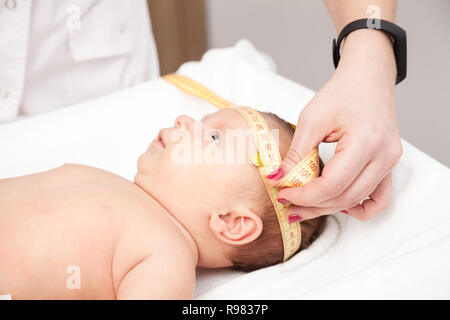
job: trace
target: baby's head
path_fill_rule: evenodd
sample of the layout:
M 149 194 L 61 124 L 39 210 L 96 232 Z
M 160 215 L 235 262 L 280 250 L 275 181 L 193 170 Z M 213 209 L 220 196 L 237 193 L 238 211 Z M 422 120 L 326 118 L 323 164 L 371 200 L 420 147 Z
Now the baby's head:
M 251 155 L 255 153 L 256 148 L 250 134 L 245 119 L 234 109 L 222 109 L 197 121 L 187 116 L 181 116 L 176 119 L 174 127 L 163 129 L 138 161 L 138 170 L 134 181 L 158 200 L 184 227 L 193 237 L 199 252 L 198 266 L 212 268 L 233 266 L 235 268 L 249 271 L 279 263 L 283 261 L 283 244 L 279 225 L 275 211 L 258 169 L 251 161 Z M 285 156 L 295 132 L 288 123 L 273 114 L 262 113 L 267 123 L 278 137 L 281 157 Z M 325 217 L 301 222 L 302 235 L 301 250 L 305 248 L 317 238 L 324 226 Z

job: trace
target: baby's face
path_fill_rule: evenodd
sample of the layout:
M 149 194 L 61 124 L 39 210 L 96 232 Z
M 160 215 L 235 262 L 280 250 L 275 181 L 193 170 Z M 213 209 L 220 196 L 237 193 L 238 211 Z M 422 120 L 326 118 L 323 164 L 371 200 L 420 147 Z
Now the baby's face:
M 139 157 L 138 164 L 138 171 L 136 178 L 150 178 L 164 194 L 171 194 L 171 201 L 193 201 L 217 203 L 216 198 L 225 198 L 232 195 L 233 186 L 238 184 L 242 185 L 242 181 L 253 182 L 259 178 L 257 169 L 250 162 L 250 153 L 255 153 L 255 146 L 253 140 L 248 135 L 248 127 L 246 122 L 239 113 L 231 109 L 223 109 L 207 115 L 201 121 L 197 121 L 188 116 L 184 115 L 177 117 L 173 127 L 161 129 L 157 138 L 151 142 L 146 152 Z
M 208 223 L 201 218 L 211 214 L 211 211 L 229 210 L 229 205 L 236 202 L 237 198 L 244 197 L 244 193 L 250 190 L 245 187 L 260 188 L 254 190 L 264 190 L 264 185 L 257 169 L 250 161 L 250 154 L 254 154 L 256 150 L 253 140 L 249 134 L 247 123 L 237 111 L 230 109 L 222 109 L 204 117 L 201 121 L 197 121 L 187 116 L 178 116 L 173 127 L 160 130 L 158 137 L 152 141 L 146 152 L 139 157 L 138 164 L 138 171 L 135 177 L 135 182 L 140 185 L 158 199 L 165 208 L 185 224 L 191 221 Z
M 240 245 L 248 243 L 257 238 L 262 230 L 262 221 L 257 212 L 261 212 L 263 204 L 271 202 L 257 168 L 250 160 L 257 150 L 245 119 L 234 109 L 222 109 L 205 117 L 199 122 L 187 116 L 178 116 L 173 127 L 160 130 L 158 137 L 150 143 L 146 151 L 138 158 L 138 170 L 134 182 L 158 200 L 163 207 L 184 226 L 195 239 L 201 257 L 198 265 L 204 267 L 221 267 L 230 265 L 230 261 L 223 254 L 229 245 Z M 278 129 L 272 132 L 278 143 Z M 279 137 L 283 141 L 289 137 Z

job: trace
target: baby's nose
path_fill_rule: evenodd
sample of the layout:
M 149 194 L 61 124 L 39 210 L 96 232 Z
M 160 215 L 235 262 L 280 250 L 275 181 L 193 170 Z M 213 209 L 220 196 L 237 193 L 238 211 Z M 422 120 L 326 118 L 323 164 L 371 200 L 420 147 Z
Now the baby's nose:
M 183 128 L 188 129 L 189 127 L 194 121 L 195 120 L 190 117 L 185 115 L 181 115 L 177 117 L 175 121 L 175 128 Z

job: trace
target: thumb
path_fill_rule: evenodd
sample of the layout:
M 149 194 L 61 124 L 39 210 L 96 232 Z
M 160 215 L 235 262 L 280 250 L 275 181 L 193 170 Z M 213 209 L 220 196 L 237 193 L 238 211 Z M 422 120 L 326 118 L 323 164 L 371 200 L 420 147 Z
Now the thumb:
M 315 123 L 306 118 L 302 119 L 302 116 L 300 116 L 294 136 L 288 151 L 285 156 L 279 169 L 276 170 L 267 176 L 267 181 L 271 186 L 275 186 L 281 178 L 288 174 L 298 163 L 323 141 L 324 137 L 322 127 L 323 123 L 319 122 Z

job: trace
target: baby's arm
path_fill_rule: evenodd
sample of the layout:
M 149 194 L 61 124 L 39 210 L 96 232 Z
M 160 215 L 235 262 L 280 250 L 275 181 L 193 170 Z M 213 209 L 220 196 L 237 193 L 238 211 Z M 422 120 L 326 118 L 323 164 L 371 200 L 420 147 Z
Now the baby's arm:
M 192 259 L 187 256 L 183 257 L 177 256 L 170 256 L 169 252 L 163 253 L 154 253 L 139 263 L 126 274 L 119 286 L 116 293 L 117 299 L 192 299 L 194 294 L 195 284 L 195 272 L 196 266 Z

